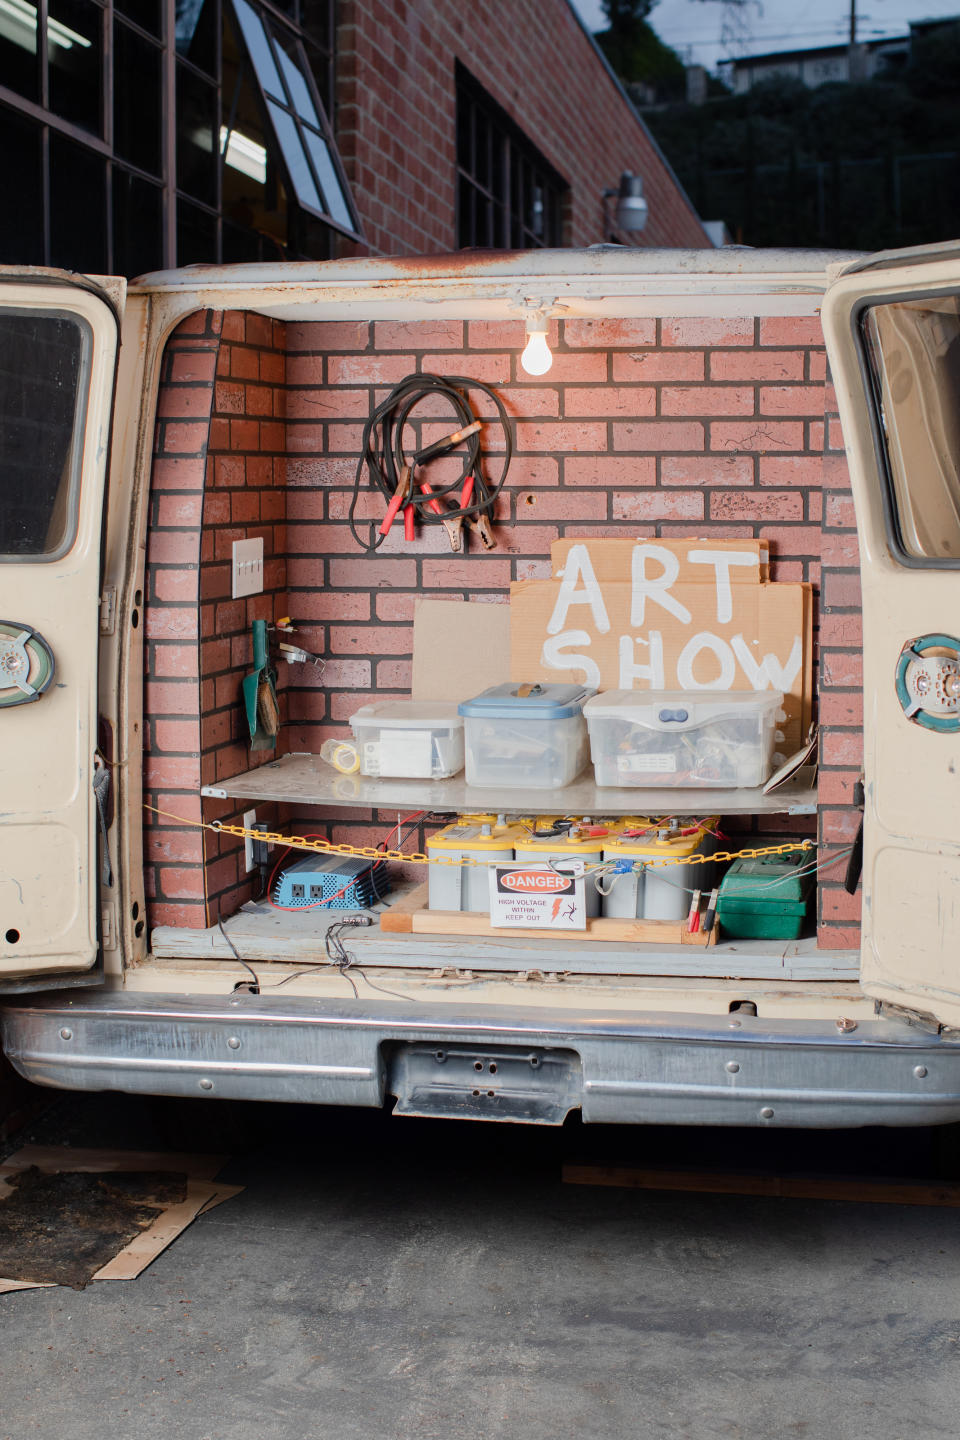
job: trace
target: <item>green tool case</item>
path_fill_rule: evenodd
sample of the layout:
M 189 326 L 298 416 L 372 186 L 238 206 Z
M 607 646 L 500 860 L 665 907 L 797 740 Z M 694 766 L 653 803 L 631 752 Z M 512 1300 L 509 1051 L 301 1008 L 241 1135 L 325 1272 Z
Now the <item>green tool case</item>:
M 799 873 L 816 862 L 816 851 L 812 849 L 754 858 L 741 858 L 732 862 L 719 888 L 717 919 L 724 935 L 730 938 L 793 939 L 800 936 L 807 911 L 808 901 L 814 880 L 814 872 Z

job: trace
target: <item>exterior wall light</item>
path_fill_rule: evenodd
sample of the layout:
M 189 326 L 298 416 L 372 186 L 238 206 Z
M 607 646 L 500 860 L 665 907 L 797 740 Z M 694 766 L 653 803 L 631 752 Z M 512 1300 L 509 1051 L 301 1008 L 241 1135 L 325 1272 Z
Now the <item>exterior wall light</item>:
M 626 170 L 621 176 L 618 188 L 606 188 L 602 193 L 605 230 L 616 229 L 627 234 L 637 234 L 644 229 L 648 218 L 648 203 L 643 194 L 642 178 Z M 611 219 L 609 202 L 615 198 L 616 202 L 614 213 Z

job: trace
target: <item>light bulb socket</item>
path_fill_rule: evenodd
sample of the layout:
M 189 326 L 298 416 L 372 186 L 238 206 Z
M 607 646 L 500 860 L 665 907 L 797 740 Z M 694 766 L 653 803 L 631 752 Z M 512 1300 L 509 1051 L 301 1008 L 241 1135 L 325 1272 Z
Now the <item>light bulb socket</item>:
M 549 328 L 549 322 L 546 316 L 541 315 L 537 316 L 531 316 L 526 319 L 526 333 L 528 336 L 539 335 L 547 336 Z

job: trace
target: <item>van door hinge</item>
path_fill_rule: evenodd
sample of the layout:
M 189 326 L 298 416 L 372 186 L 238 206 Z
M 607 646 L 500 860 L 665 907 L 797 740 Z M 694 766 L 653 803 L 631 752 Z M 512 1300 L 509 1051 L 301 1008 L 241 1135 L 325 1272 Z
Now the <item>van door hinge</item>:
M 113 903 L 109 903 L 101 907 L 101 935 L 102 945 L 105 950 L 114 950 L 117 946 L 116 910 Z
M 100 598 L 100 612 L 99 627 L 101 635 L 112 635 L 115 629 L 116 607 L 116 586 L 106 586 Z

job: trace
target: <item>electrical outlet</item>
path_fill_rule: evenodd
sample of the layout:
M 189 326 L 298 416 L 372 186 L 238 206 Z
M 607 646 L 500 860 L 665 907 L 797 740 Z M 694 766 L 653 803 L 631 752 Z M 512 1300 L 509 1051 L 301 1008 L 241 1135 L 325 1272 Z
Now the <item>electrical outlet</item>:
M 263 592 L 264 576 L 264 543 L 262 536 L 240 541 L 234 541 L 232 545 L 232 598 L 238 598 Z
M 255 842 L 251 836 L 244 836 L 244 850 L 245 870 L 250 873 L 255 868 L 253 847 Z M 256 810 L 252 809 L 244 813 L 242 823 L 244 829 L 252 829 L 256 821 Z

